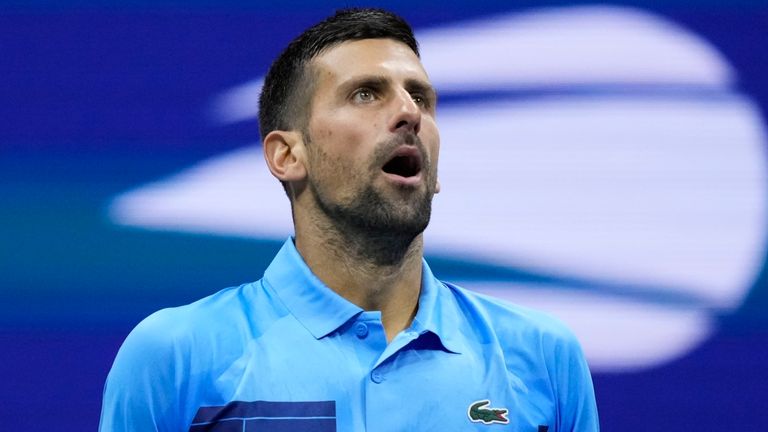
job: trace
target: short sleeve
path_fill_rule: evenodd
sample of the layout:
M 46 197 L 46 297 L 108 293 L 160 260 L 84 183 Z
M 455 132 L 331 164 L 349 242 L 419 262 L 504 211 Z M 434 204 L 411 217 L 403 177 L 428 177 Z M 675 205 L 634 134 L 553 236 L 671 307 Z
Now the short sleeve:
M 152 315 L 140 323 L 128 336 L 119 351 L 107 378 L 104 390 L 99 432 L 147 431 L 175 431 L 182 430 L 178 406 L 180 392 L 183 386 L 183 373 L 179 373 L 183 359 L 180 347 L 164 310 Z
M 560 340 L 554 357 L 556 374 L 556 381 L 555 386 L 558 398 L 559 426 L 557 432 L 599 432 L 599 422 L 592 379 L 586 360 L 579 342 L 571 332 L 567 331 Z

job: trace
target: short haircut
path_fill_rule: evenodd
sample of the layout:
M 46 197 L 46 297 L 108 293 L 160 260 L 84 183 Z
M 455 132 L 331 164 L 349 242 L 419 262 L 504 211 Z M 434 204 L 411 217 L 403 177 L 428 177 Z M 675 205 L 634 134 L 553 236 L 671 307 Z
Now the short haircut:
M 324 51 L 343 42 L 367 39 L 392 39 L 406 44 L 419 57 L 418 46 L 411 27 L 403 18 L 385 10 L 373 8 L 351 8 L 337 11 L 334 15 L 309 28 L 291 42 L 272 64 L 265 78 L 259 101 L 259 126 L 262 140 L 273 130 L 304 130 L 309 117 L 311 99 L 314 92 L 314 80 L 309 66 L 312 59 Z

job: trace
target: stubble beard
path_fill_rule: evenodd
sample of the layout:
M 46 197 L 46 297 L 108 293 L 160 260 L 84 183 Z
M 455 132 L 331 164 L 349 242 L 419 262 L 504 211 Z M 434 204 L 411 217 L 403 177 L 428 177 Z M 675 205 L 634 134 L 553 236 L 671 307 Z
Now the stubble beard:
M 335 202 L 327 198 L 319 184 L 311 179 L 308 183 L 308 189 L 313 195 L 318 208 L 330 223 L 328 235 L 329 241 L 335 238 L 342 241 L 336 247 L 343 248 L 343 253 L 356 255 L 356 259 L 378 266 L 392 266 L 401 262 L 409 251 L 413 241 L 427 228 L 431 215 L 431 205 L 435 187 L 435 175 L 419 138 L 414 135 L 415 143 L 423 155 L 422 174 L 426 176 L 426 188 L 415 190 L 405 186 L 393 191 L 390 197 L 375 188 L 368 176 L 354 176 L 349 182 L 365 185 L 353 194 L 352 198 L 342 202 Z M 396 143 L 380 145 L 371 167 L 375 173 L 383 164 L 382 158 L 391 153 Z

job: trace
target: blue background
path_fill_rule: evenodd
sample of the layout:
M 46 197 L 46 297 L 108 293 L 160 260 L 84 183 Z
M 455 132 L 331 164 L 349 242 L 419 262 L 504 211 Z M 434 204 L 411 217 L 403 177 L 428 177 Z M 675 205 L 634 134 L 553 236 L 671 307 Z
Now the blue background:
M 276 242 L 145 231 L 117 226 L 106 218 L 105 205 L 115 195 L 206 158 L 257 140 L 256 122 L 214 127 L 207 118 L 207 109 L 214 94 L 262 75 L 279 50 L 300 31 L 339 8 L 358 2 L 298 1 L 280 3 L 224 1 L 160 1 L 136 2 L 4 2 L 0 20 L 0 293 L 0 430 L 93 430 L 97 426 L 104 379 L 122 339 L 139 320 L 158 308 L 189 302 L 227 286 L 258 279 L 280 244 Z M 596 373 L 594 377 L 603 430 L 609 431 L 687 430 L 708 431 L 762 430 L 768 422 L 765 406 L 768 388 L 768 291 L 765 266 L 742 306 L 736 312 L 718 318 L 718 333 L 685 357 L 661 367 L 634 373 Z M 639 6 L 684 25 L 715 45 L 739 73 L 739 89 L 758 103 L 765 120 L 768 102 L 768 5 L 761 2 L 705 2 L 673 1 L 611 3 Z M 582 4 L 575 2 L 428 1 L 413 4 L 402 0 L 377 3 L 405 16 L 417 29 L 484 15 L 543 6 Z M 462 274 L 456 263 L 438 260 L 432 270 L 447 280 Z

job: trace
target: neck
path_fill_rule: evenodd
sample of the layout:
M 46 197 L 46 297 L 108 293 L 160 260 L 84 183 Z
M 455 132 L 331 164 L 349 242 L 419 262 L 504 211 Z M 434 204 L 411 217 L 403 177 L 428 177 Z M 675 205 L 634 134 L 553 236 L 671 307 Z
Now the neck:
M 309 267 L 320 280 L 334 291 L 354 304 L 366 310 L 377 310 L 382 312 L 382 322 L 389 342 L 398 333 L 408 327 L 416 313 L 421 286 L 423 245 L 422 234 L 410 239 L 389 235 L 356 234 L 318 223 L 303 224 L 296 220 L 296 247 Z

